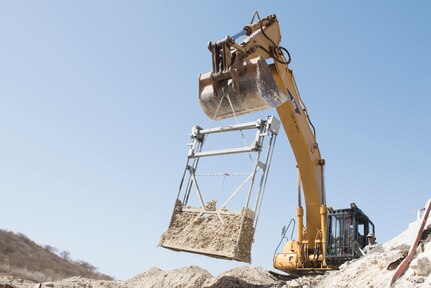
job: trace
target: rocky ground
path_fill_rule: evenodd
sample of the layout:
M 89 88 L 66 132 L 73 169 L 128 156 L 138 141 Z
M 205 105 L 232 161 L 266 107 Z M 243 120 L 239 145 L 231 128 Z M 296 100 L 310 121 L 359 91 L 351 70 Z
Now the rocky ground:
M 275 278 L 271 273 L 259 267 L 245 266 L 235 268 L 216 276 L 211 275 L 207 270 L 196 266 L 191 266 L 169 271 L 164 271 L 157 268 L 153 268 L 126 281 L 92 280 L 80 277 L 74 277 L 54 282 L 37 283 L 20 279 L 5 275 L 0 276 L 0 286 L 7 284 L 17 288 L 156 288 L 264 288 L 315 287 L 319 288 L 328 287 L 389 287 L 390 280 L 395 270 L 407 253 L 417 234 L 419 221 L 415 221 L 401 234 L 384 244 L 377 247 L 368 254 L 359 259 L 343 264 L 338 271 L 328 272 L 324 275 L 303 277 L 288 281 Z M 431 287 L 431 217 L 427 224 L 427 230 L 423 233 L 421 243 L 416 251 L 415 257 L 408 267 L 404 275 L 396 282 L 394 287 Z

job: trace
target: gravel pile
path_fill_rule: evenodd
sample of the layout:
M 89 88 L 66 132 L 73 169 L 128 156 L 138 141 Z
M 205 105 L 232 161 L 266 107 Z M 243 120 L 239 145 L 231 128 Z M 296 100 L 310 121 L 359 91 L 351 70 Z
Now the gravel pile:
M 213 278 L 213 277 L 208 271 L 197 266 L 190 266 L 182 268 L 169 271 L 163 271 L 157 268 L 152 268 L 146 272 L 140 274 L 125 282 L 128 287 L 155 288 L 163 288 L 167 287 L 178 288 L 200 288 L 209 280 Z
M 9 283 L 18 288 L 259 288 L 280 287 L 282 286 L 273 286 L 279 282 L 268 272 L 259 267 L 245 266 L 232 269 L 214 278 L 208 271 L 197 266 L 189 266 L 169 271 L 164 271 L 157 268 L 153 268 L 126 281 L 100 281 L 77 277 L 68 278 L 60 281 L 53 282 L 37 283 L 29 281 L 23 281 L 15 279 L 12 283 L 10 280 L 6 282 L 0 278 L 0 284 Z
M 283 283 L 279 281 L 267 271 L 259 267 L 246 266 L 242 266 L 230 270 L 221 274 L 205 285 L 204 284 L 203 288 L 235 288 L 239 287 L 244 288 L 258 288 L 281 287 Z

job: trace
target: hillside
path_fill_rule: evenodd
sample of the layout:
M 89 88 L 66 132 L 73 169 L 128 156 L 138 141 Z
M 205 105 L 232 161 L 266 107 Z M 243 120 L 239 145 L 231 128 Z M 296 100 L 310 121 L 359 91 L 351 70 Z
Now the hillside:
M 112 277 L 99 273 L 95 267 L 85 261 L 79 260 L 75 261 L 71 259 L 69 253 L 65 251 L 58 254 L 57 249 L 47 245 L 43 247 L 37 244 L 21 233 L 16 234 L 8 231 L 0 230 L 0 273 L 20 277 L 38 282 L 55 281 L 74 276 L 80 276 L 92 279 L 111 280 Z

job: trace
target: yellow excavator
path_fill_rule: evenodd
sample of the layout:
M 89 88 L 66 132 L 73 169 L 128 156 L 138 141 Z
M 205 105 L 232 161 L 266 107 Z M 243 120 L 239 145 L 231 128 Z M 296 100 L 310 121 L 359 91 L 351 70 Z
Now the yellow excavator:
M 199 75 L 199 98 L 202 109 L 209 118 L 216 120 L 223 119 L 270 108 L 276 109 L 295 156 L 299 173 L 297 220 L 297 240 L 288 240 L 281 252 L 276 252 L 273 259 L 274 267 L 285 272 L 298 273 L 315 272 L 336 269 L 344 262 L 362 256 L 362 249 L 367 244 L 366 235 L 375 233 L 372 221 L 353 203 L 346 209 L 332 209 L 326 205 L 324 182 L 324 172 L 325 160 L 322 158 L 316 138 L 315 129 L 310 120 L 308 112 L 300 96 L 293 73 L 289 66 L 291 59 L 289 51 L 280 46 L 281 35 L 278 21 L 275 14 L 261 19 L 256 12 L 250 25 L 245 26 L 241 32 L 218 41 L 209 43 L 208 47 L 212 55 L 213 72 Z M 302 202 L 306 203 L 304 208 Z

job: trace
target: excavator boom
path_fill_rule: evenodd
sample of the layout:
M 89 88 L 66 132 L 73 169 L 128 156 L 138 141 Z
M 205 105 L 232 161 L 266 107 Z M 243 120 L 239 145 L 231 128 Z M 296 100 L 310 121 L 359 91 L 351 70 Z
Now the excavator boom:
M 288 66 L 290 59 L 286 59 L 280 46 L 280 31 L 278 21 L 274 14 L 244 28 L 246 39 L 238 44 L 229 36 L 223 40 L 213 43 L 209 42 L 209 49 L 212 53 L 213 72 L 200 75 L 199 80 L 199 95 L 200 103 L 206 115 L 212 119 L 221 119 L 271 108 L 276 108 L 281 121 L 294 153 L 302 182 L 305 201 L 306 217 L 306 233 L 309 247 L 313 247 L 318 231 L 326 230 L 321 228 L 321 206 L 325 204 L 325 198 L 323 186 L 323 166 L 325 162 L 321 157 L 318 145 L 310 123 L 307 111 L 302 102 L 294 79 L 293 72 Z M 303 228 L 298 226 L 298 239 L 303 239 Z M 274 62 L 268 65 L 266 60 Z M 298 212 L 302 217 L 303 212 Z M 302 207 L 300 202 L 298 207 Z

